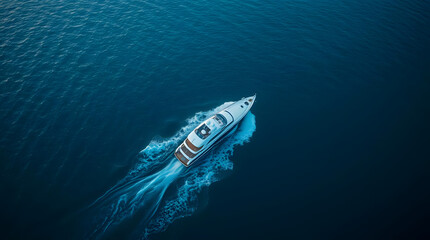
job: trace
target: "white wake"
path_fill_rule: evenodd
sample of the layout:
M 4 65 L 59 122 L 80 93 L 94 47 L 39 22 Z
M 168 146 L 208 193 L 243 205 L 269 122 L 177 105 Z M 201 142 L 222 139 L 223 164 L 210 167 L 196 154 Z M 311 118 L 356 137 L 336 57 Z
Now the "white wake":
M 152 234 L 164 231 L 174 220 L 191 215 L 196 210 L 199 193 L 215 182 L 221 180 L 225 173 L 233 169 L 233 163 L 229 158 L 233 155 L 234 147 L 249 141 L 256 128 L 255 117 L 251 112 L 246 116 L 235 131 L 220 144 L 189 168 L 185 168 L 172 154 L 175 149 L 197 125 L 209 117 L 232 103 L 228 102 L 212 110 L 198 113 L 187 121 L 187 125 L 180 129 L 173 137 L 162 140 L 153 141 L 139 153 L 139 161 L 121 181 L 110 189 L 89 207 L 96 212 L 91 229 L 85 237 L 97 239 L 107 234 L 126 220 L 134 217 L 138 218 L 136 226 L 132 232 L 133 238 L 147 239 Z

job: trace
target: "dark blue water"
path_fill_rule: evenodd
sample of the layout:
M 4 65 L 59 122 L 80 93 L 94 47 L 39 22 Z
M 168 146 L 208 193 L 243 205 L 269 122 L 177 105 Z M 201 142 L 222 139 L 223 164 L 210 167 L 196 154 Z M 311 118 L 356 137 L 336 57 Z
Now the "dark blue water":
M 428 239 L 430 133 L 430 2 L 421 0 L 299 1 L 188 1 L 141 1 L 135 0 L 105 1 L 17 1 L 11 0 L 0 3 L 0 153 L 1 239 L 305 239 Z M 186 170 L 173 158 L 172 151 L 197 124 L 225 104 L 255 93 L 259 94 L 251 112 L 237 130 L 194 167 Z

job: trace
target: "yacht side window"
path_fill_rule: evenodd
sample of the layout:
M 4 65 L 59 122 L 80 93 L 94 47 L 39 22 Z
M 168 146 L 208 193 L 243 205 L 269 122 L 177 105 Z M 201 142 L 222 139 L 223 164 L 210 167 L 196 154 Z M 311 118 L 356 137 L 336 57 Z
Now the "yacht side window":
M 216 114 L 213 118 L 222 126 L 226 124 L 227 123 L 227 119 L 221 114 Z
M 200 127 L 195 130 L 196 135 L 202 139 L 206 139 L 210 134 L 210 129 L 206 124 L 202 124 Z

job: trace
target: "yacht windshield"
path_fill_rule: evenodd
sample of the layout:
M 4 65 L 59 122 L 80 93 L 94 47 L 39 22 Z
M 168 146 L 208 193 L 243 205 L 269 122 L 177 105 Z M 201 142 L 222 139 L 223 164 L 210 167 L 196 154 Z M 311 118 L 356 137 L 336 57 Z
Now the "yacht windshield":
M 227 124 L 227 119 L 221 114 L 217 114 L 213 117 L 221 126 Z
M 206 139 L 210 134 L 210 129 L 206 124 L 202 124 L 200 127 L 195 130 L 196 135 L 202 139 Z

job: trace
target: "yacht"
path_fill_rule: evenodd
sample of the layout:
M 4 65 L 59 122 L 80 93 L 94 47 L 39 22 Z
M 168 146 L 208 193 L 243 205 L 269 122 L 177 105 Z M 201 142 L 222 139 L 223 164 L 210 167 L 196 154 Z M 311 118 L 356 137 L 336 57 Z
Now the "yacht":
M 174 154 L 179 161 L 184 165 L 188 167 L 199 159 L 217 143 L 231 132 L 246 115 L 254 104 L 257 95 L 245 98 L 233 103 L 224 109 L 202 123 L 189 134 L 185 140 L 176 150 Z

